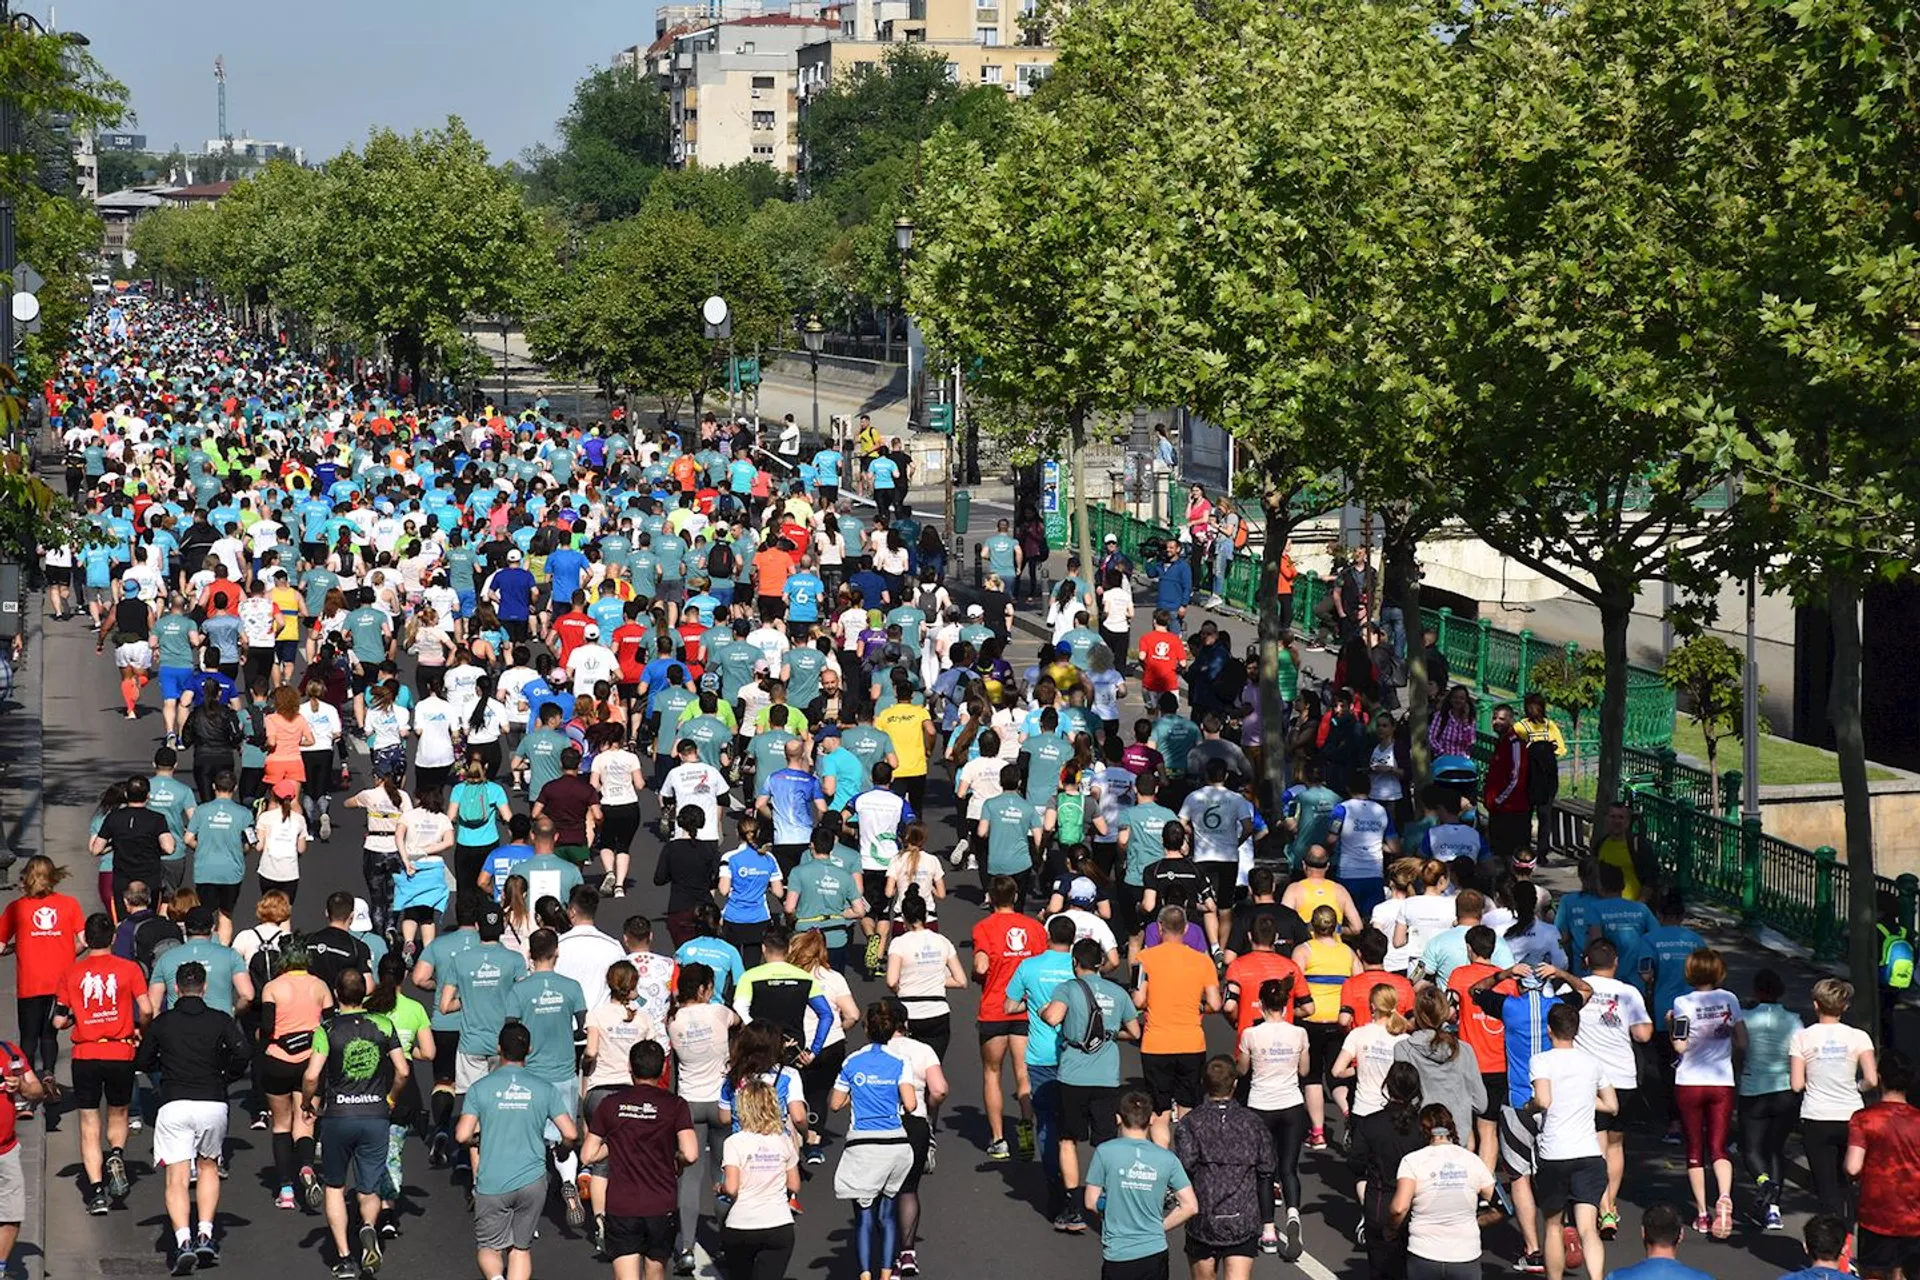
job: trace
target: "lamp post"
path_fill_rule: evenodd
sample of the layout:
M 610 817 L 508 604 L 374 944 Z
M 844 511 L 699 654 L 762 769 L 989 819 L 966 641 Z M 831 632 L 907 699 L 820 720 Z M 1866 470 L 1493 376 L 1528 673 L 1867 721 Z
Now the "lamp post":
M 6 305 L 0 307 L 0 362 L 12 367 L 15 358 L 16 330 L 12 296 L 15 291 L 12 274 L 16 264 L 16 208 L 10 193 L 0 191 L 0 274 L 5 276 Z M 44 25 L 31 14 L 10 12 L 9 0 L 0 0 L 0 38 L 9 38 L 15 34 L 50 35 Z M 10 158 L 16 149 L 16 113 L 10 96 L 0 93 L 0 151 Z M 60 37 L 68 46 L 85 47 L 91 42 L 81 33 L 69 32 Z
M 809 357 L 812 392 L 812 430 L 816 445 L 820 438 L 818 378 L 819 358 L 824 345 L 825 330 L 817 315 L 810 314 L 802 330 L 803 341 Z

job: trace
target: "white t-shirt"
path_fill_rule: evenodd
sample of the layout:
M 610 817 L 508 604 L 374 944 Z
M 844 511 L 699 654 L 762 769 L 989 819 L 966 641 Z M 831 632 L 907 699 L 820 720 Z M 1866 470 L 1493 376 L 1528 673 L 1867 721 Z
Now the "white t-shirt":
M 1414 956 L 1422 954 L 1428 941 L 1438 934 L 1453 927 L 1456 922 L 1456 910 L 1454 900 L 1445 896 L 1422 893 L 1401 901 L 1400 919 L 1406 923 L 1408 930 L 1407 951 Z
M 887 1052 L 906 1063 L 915 1093 L 914 1114 L 923 1118 L 928 1116 L 926 1083 L 929 1071 L 941 1067 L 940 1057 L 932 1047 L 906 1034 L 898 1034 L 883 1047 Z
M 942 935 L 927 929 L 912 929 L 895 936 L 888 947 L 889 958 L 898 955 L 901 959 L 901 970 L 896 992 L 906 1007 L 910 1018 L 919 1019 L 943 1016 L 950 1013 L 946 984 L 947 962 L 957 954 L 953 943 Z
M 729 1031 L 737 1019 L 733 1011 L 720 1004 L 707 1003 L 679 1007 L 667 1021 L 667 1031 L 677 1065 L 676 1092 L 688 1102 L 715 1102 L 719 1100 L 727 1062 Z
M 827 1036 L 823 1044 L 823 1049 L 845 1041 L 846 1035 L 838 1010 L 843 999 L 851 998 L 850 985 L 840 971 L 827 967 L 823 967 L 813 972 L 820 985 L 821 993 L 833 1011 Z M 810 1045 L 820 1018 L 809 1003 L 805 1009 L 802 1043 Z
M 612 964 L 627 957 L 620 942 L 591 925 L 573 927 L 560 935 L 556 972 L 570 978 L 581 986 L 589 1011 L 608 999 L 606 972 Z
M 514 725 L 499 699 L 490 699 L 484 707 L 480 724 L 476 726 L 471 723 L 470 718 L 473 708 L 470 703 L 465 712 L 461 712 L 456 703 L 456 714 L 465 734 L 466 742 L 470 745 L 483 745 L 498 742 L 505 731 Z
M 1597 1092 L 1604 1082 L 1599 1061 L 1578 1047 L 1551 1049 L 1532 1058 L 1529 1078 L 1536 1083 L 1546 1080 L 1552 1092 L 1551 1106 L 1542 1118 L 1537 1143 L 1538 1157 L 1543 1160 L 1566 1160 L 1602 1156 L 1595 1120 Z
M 301 704 L 301 714 L 306 718 L 314 740 L 311 746 L 303 748 L 303 752 L 329 752 L 333 750 L 343 730 L 342 720 L 337 709 L 325 701 Z
M 587 1026 L 599 1030 L 598 1045 L 593 1067 L 583 1083 L 586 1089 L 608 1086 L 625 1087 L 631 1083 L 629 1056 L 632 1048 L 642 1040 L 656 1039 L 656 1026 L 649 1014 L 637 1004 L 631 1008 L 608 998 L 588 1010 L 585 1021 Z
M 1383 1090 L 1384 1079 L 1394 1060 L 1394 1050 L 1398 1043 L 1408 1037 L 1404 1034 L 1393 1035 L 1383 1023 L 1370 1022 L 1351 1031 L 1343 1042 L 1343 1052 L 1352 1054 L 1355 1060 L 1356 1080 L 1353 1095 L 1352 1115 L 1365 1116 L 1381 1110 L 1385 1106 Z
M 727 790 L 726 778 L 714 767 L 697 760 L 676 765 L 669 773 L 661 788 L 662 805 L 684 806 L 691 805 L 700 808 L 704 820 L 696 838 L 706 841 L 718 841 L 720 837 L 720 802 Z
M 982 755 L 966 763 L 960 769 L 957 782 L 967 787 L 967 818 L 970 823 L 977 823 L 985 802 L 1002 794 L 1003 789 L 1000 783 L 1000 774 L 1005 762 L 1001 757 Z
M 444 812 L 418 807 L 407 809 L 401 830 L 407 855 L 411 858 L 424 857 L 452 832 L 451 821 Z M 437 851 L 443 854 L 447 851 L 442 849 Z
M 633 781 L 641 766 L 638 757 L 623 747 L 596 754 L 593 769 L 593 781 L 600 791 L 602 806 L 628 805 L 637 803 L 638 795 Z
M 1060 913 L 1075 922 L 1076 940 L 1093 939 L 1101 948 L 1103 953 L 1117 950 L 1117 940 L 1108 923 L 1095 912 L 1081 908 L 1070 907 Z
M 1637 1074 L 1631 1036 L 1631 1027 L 1651 1024 L 1652 1020 L 1640 988 L 1615 978 L 1593 976 L 1588 979 L 1594 993 L 1582 1004 L 1576 1044 L 1595 1058 L 1601 1065 L 1603 1082 L 1617 1089 L 1637 1088 Z
M 1397 924 L 1402 919 L 1405 903 L 1409 900 L 1389 897 L 1377 904 L 1369 917 L 1369 925 L 1389 941 L 1389 949 L 1383 962 L 1383 968 L 1390 972 L 1405 974 L 1419 953 L 1416 949 L 1394 946 L 1392 942 Z
M 1476 1215 L 1481 1192 L 1494 1186 L 1494 1178 L 1483 1162 L 1454 1142 L 1423 1147 L 1402 1157 L 1397 1177 L 1414 1180 L 1415 1190 L 1406 1232 L 1410 1255 L 1429 1261 L 1472 1264 L 1481 1258 L 1481 1234 Z
M 1308 1053 L 1308 1036 L 1304 1028 L 1287 1022 L 1262 1020 L 1242 1033 L 1238 1048 L 1250 1056 L 1251 1083 L 1247 1106 L 1264 1111 L 1283 1110 L 1303 1103 L 1299 1073 L 1299 1060 Z
M 1735 1023 L 1744 1022 L 1744 1012 L 1737 998 L 1722 988 L 1703 992 L 1692 991 L 1675 998 L 1672 1009 L 1676 1040 L 1685 1038 L 1688 1050 L 1680 1055 L 1674 1078 L 1676 1085 L 1719 1085 L 1732 1087 L 1735 1082 L 1732 1059 Z M 1681 1028 L 1687 1032 L 1683 1038 L 1679 1033 Z
M 1101 611 L 1103 628 L 1110 632 L 1123 632 L 1129 630 L 1134 609 L 1131 590 L 1124 586 L 1107 588 L 1101 595 Z
M 595 683 L 603 680 L 613 684 L 618 684 L 620 671 L 618 659 L 611 649 L 600 643 L 579 644 L 569 656 L 566 665 L 572 676 L 574 689 L 590 693 Z
M 267 806 L 256 821 L 260 854 L 257 871 L 262 878 L 278 881 L 296 881 L 300 877 L 298 840 L 307 834 L 306 820 L 297 806 L 286 816 L 276 804 Z
M 1254 818 L 1254 809 L 1245 797 L 1223 786 L 1207 785 L 1190 794 L 1181 805 L 1179 815 L 1190 827 L 1193 833 L 1192 860 L 1203 863 L 1231 863 L 1237 861 L 1243 823 Z
M 478 700 L 477 687 L 478 681 L 485 673 L 483 668 L 468 661 L 462 661 L 457 664 L 447 667 L 443 674 L 443 679 L 446 698 L 452 704 L 463 723 Z
M 437 768 L 452 766 L 456 758 L 454 742 L 455 714 L 452 704 L 442 697 L 430 696 L 417 703 L 413 711 L 415 727 L 418 734 L 415 763 L 418 767 Z
M 1862 1106 L 1858 1078 L 1859 1056 L 1875 1048 L 1866 1031 L 1844 1024 L 1819 1024 L 1796 1031 L 1789 1041 L 1789 1056 L 1804 1062 L 1806 1076 L 1800 1111 L 1801 1119 L 1823 1121 L 1848 1121 Z
M 408 709 L 396 703 L 384 708 L 368 706 L 365 719 L 369 748 L 378 750 L 400 745 L 411 724 L 411 714 Z
M 787 1191 L 787 1172 L 797 1166 L 797 1154 L 793 1137 L 786 1133 L 764 1134 L 743 1130 L 727 1136 L 722 1148 L 722 1166 L 740 1170 L 738 1191 L 728 1218 L 728 1225 L 738 1230 L 755 1230 L 779 1227 L 794 1221 Z

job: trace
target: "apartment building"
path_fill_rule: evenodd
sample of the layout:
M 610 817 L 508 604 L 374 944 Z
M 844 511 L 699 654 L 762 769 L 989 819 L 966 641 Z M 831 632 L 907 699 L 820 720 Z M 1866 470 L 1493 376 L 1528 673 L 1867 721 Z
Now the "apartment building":
M 679 166 L 720 167 L 747 161 L 764 163 L 785 174 L 799 173 L 798 53 L 805 46 L 831 36 L 839 27 L 835 20 L 773 12 L 663 34 L 646 53 L 646 70 L 657 77 L 668 99 L 672 130 L 672 162 Z

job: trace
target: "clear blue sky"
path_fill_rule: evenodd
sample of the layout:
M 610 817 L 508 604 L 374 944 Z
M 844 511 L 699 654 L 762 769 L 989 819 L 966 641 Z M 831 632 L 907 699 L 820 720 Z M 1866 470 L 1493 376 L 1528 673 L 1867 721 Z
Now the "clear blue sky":
M 530 144 L 551 140 L 554 122 L 566 109 L 576 80 L 607 63 L 616 50 L 652 39 L 651 0 L 207 0 L 52 0 L 59 26 L 86 34 L 100 63 L 128 86 L 138 121 L 130 130 L 146 134 L 151 148 L 163 152 L 177 142 L 190 153 L 218 134 L 213 58 L 226 57 L 229 125 L 232 132 L 304 147 L 312 163 L 359 143 L 376 124 L 406 131 L 437 125 L 458 114 L 499 160 L 513 158 Z M 14 7 L 47 21 L 49 0 L 19 0 Z

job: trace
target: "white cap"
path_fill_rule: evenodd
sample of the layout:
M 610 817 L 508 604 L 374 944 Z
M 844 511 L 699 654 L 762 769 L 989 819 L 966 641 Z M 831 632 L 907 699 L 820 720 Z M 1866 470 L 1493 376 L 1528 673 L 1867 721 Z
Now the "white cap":
M 520 563 L 523 557 L 521 551 L 516 548 L 509 550 L 507 557 L 508 563 Z
M 373 929 L 369 904 L 365 898 L 356 897 L 354 901 L 353 912 L 348 926 L 350 931 L 357 932 L 369 932 Z
M 596 625 L 590 624 L 584 628 L 582 633 L 584 638 L 590 640 L 595 640 L 600 638 L 600 628 Z
M 984 607 L 978 604 L 974 604 L 967 607 L 967 616 L 971 618 L 979 618 L 984 617 Z

